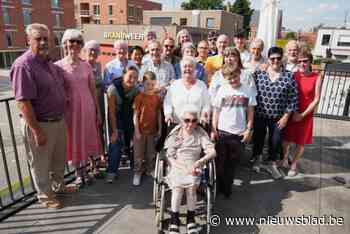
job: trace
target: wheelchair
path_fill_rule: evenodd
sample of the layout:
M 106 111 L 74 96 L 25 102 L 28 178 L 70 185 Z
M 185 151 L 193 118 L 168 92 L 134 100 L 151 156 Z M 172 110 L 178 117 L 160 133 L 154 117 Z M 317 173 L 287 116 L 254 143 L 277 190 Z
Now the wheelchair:
M 156 221 L 158 232 L 159 234 L 164 233 L 168 226 L 170 219 L 170 212 L 171 190 L 166 183 L 165 178 L 169 170 L 167 165 L 166 150 L 163 149 L 157 154 L 154 175 L 153 199 L 155 210 Z M 201 180 L 197 190 L 197 197 L 196 218 L 200 233 L 210 233 L 210 224 L 209 220 L 211 216 L 216 196 L 216 173 L 215 160 L 213 159 L 206 163 L 201 172 Z

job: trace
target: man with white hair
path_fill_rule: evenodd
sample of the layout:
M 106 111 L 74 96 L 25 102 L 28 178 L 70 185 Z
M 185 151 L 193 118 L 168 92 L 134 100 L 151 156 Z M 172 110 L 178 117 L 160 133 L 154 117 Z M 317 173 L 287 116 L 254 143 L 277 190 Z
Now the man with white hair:
M 209 57 L 207 60 L 205 67 L 208 76 L 210 79 L 212 75 L 222 67 L 223 63 L 224 60 L 223 55 L 225 49 L 229 44 L 229 37 L 225 34 L 221 34 L 217 39 L 216 46 L 217 44 L 218 53 L 217 55 Z
M 106 65 L 103 76 L 103 80 L 105 88 L 106 89 L 111 84 L 114 79 L 121 79 L 125 70 L 130 67 L 134 65 L 137 69 L 137 65 L 133 62 L 134 61 L 128 60 L 128 44 L 126 41 L 122 40 L 117 40 L 114 44 L 114 48 L 116 55 L 115 59 L 106 64 Z
M 299 45 L 297 41 L 296 40 L 292 40 L 287 43 L 286 48 L 287 55 L 285 65 L 285 69 L 292 72 L 296 72 L 298 67 L 298 61 Z
M 161 57 L 161 44 L 157 41 L 153 41 L 149 46 L 149 51 L 151 58 L 151 60 L 147 63 L 142 65 L 141 70 L 139 76 L 139 80 L 142 81 L 144 73 L 147 71 L 151 71 L 155 73 L 157 78 L 157 83 L 156 92 L 160 94 L 162 96 L 164 96 L 167 89 L 170 84 L 170 81 L 175 79 L 175 74 L 174 67 L 163 59 Z
M 33 177 L 38 199 L 45 207 L 58 209 L 62 207 L 61 203 L 55 198 L 55 192 L 64 192 L 64 168 L 66 156 L 66 128 L 64 119 L 64 115 L 66 99 L 64 84 L 63 75 L 60 69 L 49 60 L 49 45 L 50 35 L 47 26 L 42 24 L 35 23 L 27 26 L 26 31 L 29 48 L 25 53 L 16 59 L 11 68 L 10 77 L 15 96 L 20 113 L 23 138 L 27 153 L 27 157 Z
M 263 40 L 259 39 L 255 39 L 251 42 L 250 47 L 250 56 L 249 60 L 244 63 L 242 60 L 243 66 L 244 68 L 251 73 L 254 73 L 256 70 L 260 69 L 260 70 L 267 66 L 266 63 L 267 63 L 266 59 L 262 56 L 262 52 L 264 49 L 264 44 Z

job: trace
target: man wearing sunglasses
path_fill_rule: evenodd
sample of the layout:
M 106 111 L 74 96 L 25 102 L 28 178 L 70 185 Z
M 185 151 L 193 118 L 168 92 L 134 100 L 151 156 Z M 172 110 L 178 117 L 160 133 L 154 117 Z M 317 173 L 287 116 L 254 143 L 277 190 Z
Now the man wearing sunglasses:
M 210 31 L 208 35 L 208 40 L 209 48 L 208 57 L 217 55 L 218 51 L 217 50 L 216 42 L 218 37 L 218 33 L 215 31 Z
M 171 37 L 166 37 L 163 42 L 162 59 L 163 59 L 169 63 L 170 63 L 174 66 L 180 62 L 180 58 L 174 54 L 175 48 L 175 39 L 174 39 Z

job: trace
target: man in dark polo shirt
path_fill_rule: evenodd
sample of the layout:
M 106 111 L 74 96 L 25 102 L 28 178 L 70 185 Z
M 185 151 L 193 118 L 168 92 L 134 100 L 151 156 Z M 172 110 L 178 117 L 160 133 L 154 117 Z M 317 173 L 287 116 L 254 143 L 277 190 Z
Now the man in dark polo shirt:
M 48 54 L 49 48 L 49 32 L 46 25 L 36 23 L 27 26 L 26 31 L 29 49 L 14 62 L 11 68 L 10 76 L 16 101 L 21 114 L 22 126 L 22 131 L 28 159 L 39 201 L 49 208 L 62 208 L 61 204 L 55 197 L 55 192 L 64 192 L 64 181 L 63 181 L 66 152 L 66 129 L 64 119 L 64 112 L 66 99 L 64 87 L 64 80 L 62 74 L 57 66 L 50 62 Z

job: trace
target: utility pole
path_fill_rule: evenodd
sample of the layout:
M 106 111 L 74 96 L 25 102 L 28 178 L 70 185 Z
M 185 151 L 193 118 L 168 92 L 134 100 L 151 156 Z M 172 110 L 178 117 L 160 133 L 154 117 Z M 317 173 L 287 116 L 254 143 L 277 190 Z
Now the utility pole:
M 345 12 L 344 25 L 345 29 L 348 25 L 348 18 L 349 12 L 347 9 Z

